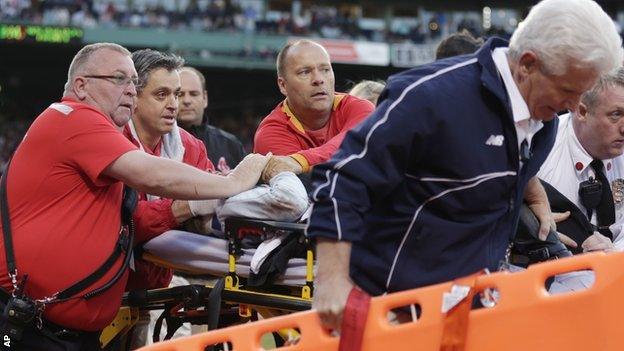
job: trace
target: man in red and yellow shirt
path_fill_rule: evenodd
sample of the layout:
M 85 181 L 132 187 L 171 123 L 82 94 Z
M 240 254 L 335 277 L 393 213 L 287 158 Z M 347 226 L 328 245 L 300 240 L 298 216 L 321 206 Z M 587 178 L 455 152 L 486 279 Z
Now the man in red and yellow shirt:
M 309 40 L 300 40 L 287 44 L 280 52 L 277 59 L 277 82 L 281 92 L 286 97 L 260 124 L 254 138 L 254 152 L 265 154 L 271 152 L 279 157 L 273 157 L 262 176 L 266 180 L 282 171 L 307 172 L 313 166 L 328 160 L 338 148 L 347 131 L 354 127 L 374 110 L 374 105 L 368 101 L 334 91 L 335 78 L 328 53 L 321 45 Z

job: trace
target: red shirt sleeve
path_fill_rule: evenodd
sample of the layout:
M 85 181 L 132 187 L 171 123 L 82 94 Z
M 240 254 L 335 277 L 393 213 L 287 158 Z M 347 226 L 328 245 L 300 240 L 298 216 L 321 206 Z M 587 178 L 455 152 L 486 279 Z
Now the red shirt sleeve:
M 275 121 L 268 121 L 260 125 L 254 137 L 254 153 L 266 154 L 271 151 L 274 155 L 283 156 L 290 155 L 299 151 L 303 148 L 297 136 L 295 131 L 291 130 L 287 123 L 279 123 Z
M 347 96 L 345 100 L 338 110 L 334 112 L 337 126 L 337 134 L 335 135 L 324 144 L 318 147 L 294 152 L 303 156 L 311 166 L 324 162 L 330 159 L 339 147 L 347 132 L 354 127 L 374 111 L 374 105 L 367 100 L 359 99 Z
M 212 162 L 208 158 L 205 144 L 200 140 L 190 135 L 186 136 L 182 136 L 185 148 L 185 152 L 183 162 L 187 164 L 195 167 L 202 170 L 213 172 L 216 170 Z M 184 140 L 187 136 L 189 138 Z M 181 129 L 181 133 L 184 133 Z
M 136 235 L 135 244 L 141 244 L 161 234 L 166 231 L 173 229 L 179 225 L 176 220 L 172 212 L 171 207 L 173 200 L 169 199 L 160 199 L 151 201 L 143 200 L 139 201 L 135 210 L 133 217 L 135 225 L 135 231 Z
M 71 152 L 66 155 L 68 162 L 73 163 L 73 166 L 84 171 L 88 178 L 99 186 L 118 181 L 101 175 L 102 171 L 118 158 L 125 153 L 137 149 L 122 133 L 113 127 L 109 121 L 104 118 L 98 113 L 90 109 L 84 108 L 76 111 L 67 117 L 66 128 L 72 130 L 63 141 L 65 147 L 63 149 Z M 90 119 L 89 123 L 84 123 Z

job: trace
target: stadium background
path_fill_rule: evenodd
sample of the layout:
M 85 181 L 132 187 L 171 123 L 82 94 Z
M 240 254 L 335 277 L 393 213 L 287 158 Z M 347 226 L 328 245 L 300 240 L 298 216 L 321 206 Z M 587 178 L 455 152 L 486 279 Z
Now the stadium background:
M 240 0 L 0 0 L 0 175 L 7 159 L 34 118 L 51 103 L 60 99 L 71 59 L 80 47 L 90 42 L 107 41 L 119 43 L 133 50 L 147 47 L 178 53 L 206 75 L 209 94 L 208 115 L 211 123 L 237 135 L 249 151 L 257 124 L 282 98 L 275 82 L 274 60 L 279 48 L 292 37 L 314 37 L 328 47 L 334 63 L 337 91 L 345 91 L 361 79 L 385 80 L 390 74 L 433 60 L 434 47 L 445 36 L 463 28 L 485 38 L 495 34 L 507 38 L 535 1 L 511 0 L 502 1 L 418 0 L 411 1 L 353 0 L 330 1 Z M 624 2 L 616 0 L 599 1 L 620 28 L 624 28 Z

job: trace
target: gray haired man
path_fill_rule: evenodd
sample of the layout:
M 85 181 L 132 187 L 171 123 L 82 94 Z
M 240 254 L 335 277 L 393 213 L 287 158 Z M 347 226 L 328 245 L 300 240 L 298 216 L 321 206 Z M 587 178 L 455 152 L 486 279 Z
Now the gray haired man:
M 318 273 L 316 277 L 314 305 L 327 327 L 339 328 L 347 297 L 354 284 L 373 296 L 437 283 L 473 273 L 483 268 L 496 269 L 500 260 L 504 258 L 518 220 L 520 204 L 524 200 L 540 220 L 540 237 L 545 238 L 554 223 L 544 189 L 535 175 L 552 147 L 557 125 L 556 112 L 576 109 L 582 94 L 593 86 L 600 75 L 621 65 L 623 57 L 621 39 L 611 19 L 593 0 L 545 0 L 536 5 L 514 33 L 509 43 L 499 39 L 490 39 L 474 54 L 434 62 L 391 77 L 374 113 L 345 138 L 335 158 L 313 169 L 313 178 L 317 187 L 313 194 L 314 208 L 308 230 L 308 235 L 317 239 Z

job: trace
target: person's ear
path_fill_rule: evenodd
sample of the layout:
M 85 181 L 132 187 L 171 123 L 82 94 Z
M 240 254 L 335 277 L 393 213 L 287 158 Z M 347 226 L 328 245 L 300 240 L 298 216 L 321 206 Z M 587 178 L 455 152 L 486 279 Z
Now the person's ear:
M 86 89 L 87 83 L 87 79 L 83 77 L 77 76 L 79 77 L 75 77 L 72 83 L 72 89 L 75 96 L 81 101 L 85 99 L 88 95 L 88 93 Z
M 285 79 L 283 77 L 279 77 L 278 75 L 277 79 L 277 83 L 281 93 L 285 96 L 287 96 L 286 87 L 285 88 L 286 83 Z
M 204 90 L 203 93 L 203 108 L 206 109 L 208 105 L 208 103 L 209 103 L 207 90 Z
M 518 72 L 523 78 L 540 69 L 540 62 L 538 56 L 534 52 L 529 50 L 522 53 L 518 61 Z
M 588 117 L 588 111 L 587 107 L 583 102 L 579 103 L 579 104 L 575 114 L 576 114 L 578 119 L 581 121 L 586 121 Z

